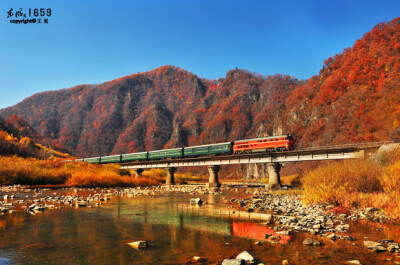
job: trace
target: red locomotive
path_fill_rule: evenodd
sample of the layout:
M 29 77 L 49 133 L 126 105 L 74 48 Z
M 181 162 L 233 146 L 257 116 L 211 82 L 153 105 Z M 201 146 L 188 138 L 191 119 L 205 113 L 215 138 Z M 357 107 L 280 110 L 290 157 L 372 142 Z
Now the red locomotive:
M 260 152 L 286 151 L 293 150 L 295 142 L 291 135 L 287 134 L 287 135 L 274 136 L 270 137 L 259 138 L 240 140 L 233 142 L 233 154 L 242 154 Z

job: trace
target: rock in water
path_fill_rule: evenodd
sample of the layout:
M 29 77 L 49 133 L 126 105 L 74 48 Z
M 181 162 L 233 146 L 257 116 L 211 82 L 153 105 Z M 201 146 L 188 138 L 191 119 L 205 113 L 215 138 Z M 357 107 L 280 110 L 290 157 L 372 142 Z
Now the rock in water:
M 346 262 L 349 264 L 356 264 L 361 265 L 362 263 L 358 260 L 353 260 Z
M 313 245 L 313 239 L 309 238 L 306 238 L 303 242 L 304 245 Z
M 193 261 L 198 262 L 203 262 L 206 261 L 202 258 L 198 256 L 194 256 L 193 259 Z
M 222 265 L 241 265 L 243 264 L 243 260 L 239 259 L 224 259 L 224 262 L 223 260 Z
M 304 245 L 320 246 L 321 244 L 321 242 L 317 240 L 311 239 L 313 238 L 306 238 L 303 242 Z
M 191 204 L 194 205 L 200 205 L 204 202 L 199 198 L 191 198 L 190 201 Z
M 364 246 L 368 248 L 368 249 L 372 249 L 378 246 L 382 246 L 380 243 L 372 241 L 363 241 Z
M 148 247 L 148 243 L 145 241 L 135 241 L 127 244 L 133 247 L 133 248 L 140 249 L 146 249 Z
M 240 253 L 240 254 L 235 258 L 239 260 L 243 260 L 247 263 L 250 263 L 254 261 L 254 257 L 253 257 L 246 251 L 244 251 Z

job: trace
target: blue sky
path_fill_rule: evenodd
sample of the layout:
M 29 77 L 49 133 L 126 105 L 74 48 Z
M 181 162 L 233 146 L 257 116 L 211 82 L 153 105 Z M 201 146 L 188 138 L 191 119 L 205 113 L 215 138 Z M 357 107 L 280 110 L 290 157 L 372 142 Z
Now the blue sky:
M 70 0 L 66 1 L 26 0 L 0 0 L 0 108 L 13 105 L 38 92 L 61 89 L 83 84 L 97 84 L 134 73 L 148 71 L 164 65 L 175 65 L 207 79 L 217 79 L 225 76 L 227 71 L 236 67 L 267 75 L 279 73 L 291 75 L 299 79 L 306 79 L 318 73 L 326 59 L 353 45 L 356 40 L 378 23 L 389 21 L 400 15 L 400 0 L 329 0 L 281 1 L 169 0 L 118 1 L 104 0 Z M 17 10 L 21 7 L 26 14 L 29 8 L 52 8 L 52 14 L 48 24 L 11 24 L 6 12 L 11 9 Z

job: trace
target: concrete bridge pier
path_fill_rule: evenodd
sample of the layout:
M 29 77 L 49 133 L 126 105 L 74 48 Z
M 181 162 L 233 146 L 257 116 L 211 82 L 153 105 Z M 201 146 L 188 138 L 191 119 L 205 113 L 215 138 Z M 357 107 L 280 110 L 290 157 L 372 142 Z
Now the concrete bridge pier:
M 281 184 L 280 179 L 280 170 L 282 166 L 280 163 L 267 163 L 268 170 L 269 176 L 269 184 L 272 185 L 279 185 Z
M 165 184 L 168 185 L 175 185 L 174 174 L 176 172 L 177 168 L 173 167 L 169 167 L 165 169 L 167 170 L 166 171 L 167 175 Z
M 137 178 L 141 177 L 143 172 L 144 172 L 144 169 L 139 168 L 135 168 L 137 169 L 134 169 L 134 171 L 136 174 L 135 178 L 137 179 Z
M 209 166 L 207 167 L 209 172 L 209 183 L 207 183 L 207 187 L 220 187 L 221 185 L 218 180 L 218 173 L 220 169 L 220 167 L 216 165 L 212 165 L 214 166 Z

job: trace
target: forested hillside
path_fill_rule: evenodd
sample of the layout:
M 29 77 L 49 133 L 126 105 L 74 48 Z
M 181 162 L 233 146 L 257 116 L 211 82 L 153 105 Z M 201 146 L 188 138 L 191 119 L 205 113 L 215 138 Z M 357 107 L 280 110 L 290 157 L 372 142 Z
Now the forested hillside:
M 234 140 L 243 138 L 270 135 L 283 132 L 294 134 L 299 147 L 304 146 L 379 140 L 400 140 L 400 18 L 377 25 L 354 44 L 352 48 L 345 49 L 342 53 L 327 59 L 319 74 L 305 81 L 299 81 L 292 77 L 283 75 L 265 76 L 240 69 L 230 70 L 225 77 L 218 80 L 207 80 L 174 66 L 164 66 L 148 72 L 135 74 L 97 85 L 83 85 L 67 89 L 45 92 L 31 96 L 15 106 L 0 110 L 0 115 L 7 119 L 14 114 L 25 120 L 40 134 L 58 141 L 75 155 L 83 157 L 177 147 Z
M 225 78 L 211 81 L 202 79 L 188 72 L 172 66 L 164 66 L 149 72 L 136 74 L 98 85 L 85 85 L 63 90 L 46 92 L 35 95 L 12 107 L 2 110 L 1 114 L 6 117 L 15 114 L 29 122 L 40 134 L 52 137 L 79 156 L 86 156 L 122 153 L 217 142 L 257 135 L 262 136 L 272 134 L 274 129 L 274 115 L 283 110 L 285 99 L 298 83 L 297 79 L 280 75 L 264 77 L 244 70 L 230 70 Z
M 387 23 L 380 23 L 360 39 L 355 42 L 354 46 L 326 60 L 320 74 L 309 79 L 306 84 L 300 86 L 291 93 L 286 102 L 286 110 L 284 122 L 288 131 L 295 132 L 299 142 L 305 145 L 384 140 L 390 140 L 399 141 L 400 131 L 400 17 Z
M 68 157 L 68 154 L 61 147 L 57 140 L 54 140 L 40 136 L 24 121 L 13 115 L 7 120 L 5 120 L 0 117 L 0 156 L 15 155 L 26 157 L 46 158 L 51 157 Z

